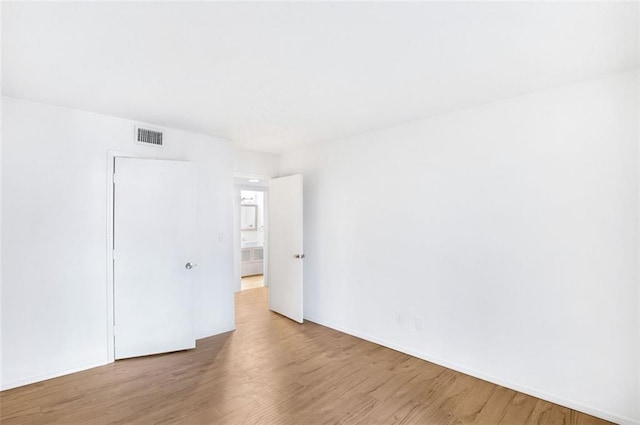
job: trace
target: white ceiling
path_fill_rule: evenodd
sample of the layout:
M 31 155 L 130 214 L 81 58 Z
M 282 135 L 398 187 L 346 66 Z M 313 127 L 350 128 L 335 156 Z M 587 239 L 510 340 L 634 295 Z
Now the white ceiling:
M 638 3 L 550 3 L 475 2 L 471 3 L 213 3 L 153 2 L 131 3 L 2 3 L 2 90 L 5 95 L 56 104 L 230 138 L 238 147 L 278 153 L 308 143 L 325 141 L 607 73 L 638 67 Z

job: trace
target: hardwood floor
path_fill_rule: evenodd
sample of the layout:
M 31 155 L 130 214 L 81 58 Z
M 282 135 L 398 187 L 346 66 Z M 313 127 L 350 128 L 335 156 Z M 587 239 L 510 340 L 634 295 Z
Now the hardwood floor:
M 521 425 L 594 425 L 606 422 L 412 357 L 309 322 L 301 325 L 268 311 L 266 307 L 267 288 L 258 288 L 237 293 L 237 331 L 198 341 L 196 350 L 121 361 L 101 367 L 0 393 L 0 423 L 5 424 L 270 424 L 287 425 L 342 424 Z

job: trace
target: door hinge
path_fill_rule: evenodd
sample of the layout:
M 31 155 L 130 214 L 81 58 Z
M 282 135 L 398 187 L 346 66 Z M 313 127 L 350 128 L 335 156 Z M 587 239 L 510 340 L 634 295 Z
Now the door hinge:
M 115 184 L 116 182 L 116 175 L 114 172 L 112 175 L 112 183 Z
M 112 260 L 115 261 L 115 250 L 112 250 Z

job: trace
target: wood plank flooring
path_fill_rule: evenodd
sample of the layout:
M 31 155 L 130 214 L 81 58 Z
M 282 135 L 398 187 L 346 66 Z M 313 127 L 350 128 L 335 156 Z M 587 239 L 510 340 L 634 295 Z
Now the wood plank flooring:
M 309 322 L 300 325 L 267 310 L 267 288 L 258 288 L 237 293 L 237 330 L 199 341 L 196 350 L 127 360 L 0 393 L 0 421 L 3 425 L 26 424 L 251 424 L 305 425 L 326 424 L 531 425 L 599 425 L 607 422 L 412 357 Z

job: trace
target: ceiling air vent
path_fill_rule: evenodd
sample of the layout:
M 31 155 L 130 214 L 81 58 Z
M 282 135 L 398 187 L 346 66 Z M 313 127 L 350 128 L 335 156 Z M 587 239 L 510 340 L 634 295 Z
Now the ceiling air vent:
M 136 141 L 139 143 L 148 144 L 146 145 L 163 146 L 163 132 L 157 130 L 135 126 L 135 130 L 136 136 Z

